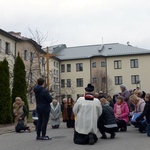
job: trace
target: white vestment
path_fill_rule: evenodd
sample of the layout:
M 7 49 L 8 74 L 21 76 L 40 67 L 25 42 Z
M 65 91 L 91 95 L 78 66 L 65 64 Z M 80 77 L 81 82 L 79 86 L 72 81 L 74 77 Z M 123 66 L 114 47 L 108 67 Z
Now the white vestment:
M 78 133 L 85 134 L 89 134 L 91 132 L 96 134 L 97 132 L 97 122 L 99 117 L 102 113 L 102 109 L 101 102 L 96 98 L 93 99 L 95 100 L 85 100 L 85 98 L 83 97 L 79 97 L 79 98 L 75 104 L 73 108 L 74 115 L 76 116 L 75 125 L 75 129 Z

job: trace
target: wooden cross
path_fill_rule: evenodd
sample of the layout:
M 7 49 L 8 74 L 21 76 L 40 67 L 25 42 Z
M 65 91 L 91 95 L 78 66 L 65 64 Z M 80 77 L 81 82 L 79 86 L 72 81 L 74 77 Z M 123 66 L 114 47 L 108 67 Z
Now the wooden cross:
M 41 57 L 46 58 L 46 62 L 47 66 L 46 64 L 47 68 L 46 66 L 47 70 L 46 68 L 47 74 L 47 87 L 49 91 L 50 84 L 49 73 L 50 69 L 49 66 L 49 61 L 50 57 L 55 56 L 57 55 L 53 54 L 50 54 L 49 52 L 49 48 L 47 46 L 47 50 L 46 54 L 41 55 Z

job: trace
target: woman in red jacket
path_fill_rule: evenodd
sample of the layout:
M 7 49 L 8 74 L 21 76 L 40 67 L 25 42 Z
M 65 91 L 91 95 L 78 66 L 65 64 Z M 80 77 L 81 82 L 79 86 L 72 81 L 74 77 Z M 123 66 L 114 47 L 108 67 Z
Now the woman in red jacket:
M 127 124 L 129 121 L 129 116 L 128 118 L 129 114 L 129 109 L 127 103 L 125 102 L 123 97 L 122 96 L 118 96 L 116 102 L 114 106 L 114 114 L 117 122 L 118 128 L 119 129 L 121 130 L 119 131 L 127 131 Z

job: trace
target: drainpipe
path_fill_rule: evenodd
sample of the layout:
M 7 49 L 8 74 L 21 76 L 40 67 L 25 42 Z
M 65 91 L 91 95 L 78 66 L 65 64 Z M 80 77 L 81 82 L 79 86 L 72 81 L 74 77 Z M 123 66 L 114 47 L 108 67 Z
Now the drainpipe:
M 108 85 L 107 80 L 108 82 L 107 77 L 107 58 L 105 56 L 105 64 L 106 64 L 105 68 L 106 80 L 106 92 L 108 95 Z
M 92 85 L 92 72 L 91 69 L 92 71 L 91 66 L 91 57 L 90 59 L 90 82 Z

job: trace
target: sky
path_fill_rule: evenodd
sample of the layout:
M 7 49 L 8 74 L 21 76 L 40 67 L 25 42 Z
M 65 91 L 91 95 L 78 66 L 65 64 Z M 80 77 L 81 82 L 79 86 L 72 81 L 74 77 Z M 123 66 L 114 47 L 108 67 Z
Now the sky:
M 0 28 L 6 31 L 10 31 L 21 32 L 22 36 L 31 37 L 30 28 L 33 32 L 37 30 L 41 33 L 46 37 L 46 41 L 42 45 L 43 47 L 55 45 L 60 44 L 66 44 L 67 47 L 81 46 L 88 45 L 101 44 L 114 43 L 127 44 L 128 41 L 132 46 L 141 48 L 150 49 L 150 0 L 0 0 Z

